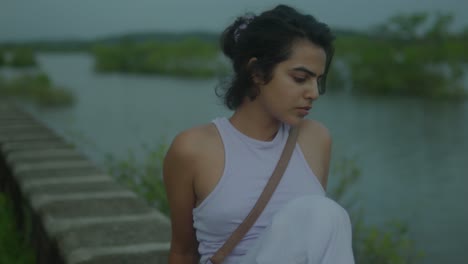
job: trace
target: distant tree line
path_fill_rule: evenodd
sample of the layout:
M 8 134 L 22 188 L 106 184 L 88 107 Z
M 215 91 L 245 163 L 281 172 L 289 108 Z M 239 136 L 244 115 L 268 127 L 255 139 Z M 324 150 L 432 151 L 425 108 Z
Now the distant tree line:
M 220 60 L 219 51 L 217 47 L 214 43 L 205 41 L 195 38 L 188 38 L 183 40 L 174 42 L 149 41 L 140 43 L 136 43 L 129 41 L 123 41 L 119 43 L 109 45 L 97 44 L 92 51 L 95 58 L 95 69 L 100 72 L 123 72 L 149 74 L 172 75 L 187 77 L 212 77 L 222 73 L 223 66 Z
M 349 82 L 352 92 L 379 95 L 400 95 L 433 98 L 451 98 L 458 99 L 467 98 L 467 91 L 463 79 L 468 67 L 468 40 L 467 29 L 457 34 L 450 31 L 454 16 L 439 13 L 432 16 L 426 13 L 418 13 L 410 15 L 400 15 L 393 17 L 387 22 L 376 27 L 366 35 L 361 35 L 342 37 L 337 39 L 337 59 L 345 65 L 345 70 L 332 70 L 332 77 L 341 80 L 339 87 L 345 87 L 343 80 Z
M 337 37 L 335 59 L 329 74 L 328 83 L 330 92 L 344 90 L 358 94 L 410 96 L 439 99 L 468 99 L 466 85 L 463 80 L 468 68 L 468 27 L 457 32 L 452 31 L 453 15 L 438 13 L 416 13 L 395 16 L 368 31 L 356 31 L 336 30 Z M 229 73 L 228 64 L 223 62 L 217 41 L 219 35 L 214 33 L 194 32 L 190 33 L 160 33 L 156 34 L 142 33 L 100 39 L 87 42 L 42 42 L 0 45 L 0 65 L 4 64 L 19 67 L 36 64 L 31 50 L 49 51 L 53 50 L 66 51 L 87 51 L 95 57 L 95 69 L 99 72 L 113 72 L 170 75 L 180 77 L 211 78 Z M 1 47 L 8 50 L 15 50 L 10 61 L 1 51 Z
M 13 49 L 9 52 L 0 49 L 0 66 L 7 66 L 16 68 L 20 68 L 33 67 L 37 65 L 36 59 L 35 58 L 33 49 L 29 48 L 18 48 L 18 47 Z

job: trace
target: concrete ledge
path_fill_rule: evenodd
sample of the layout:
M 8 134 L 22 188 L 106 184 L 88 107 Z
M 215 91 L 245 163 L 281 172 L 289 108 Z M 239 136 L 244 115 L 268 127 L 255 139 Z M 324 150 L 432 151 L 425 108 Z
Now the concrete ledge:
M 87 158 L 47 127 L 16 107 L 0 102 L 0 191 L 5 191 L 13 201 L 19 223 L 24 223 L 28 214 L 33 228 L 29 234 L 36 250 L 38 264 L 52 263 L 65 264 L 120 264 L 167 263 L 170 237 L 170 222 L 168 218 L 125 187 L 117 183 Z
M 157 223 L 162 223 L 169 224 L 168 218 L 160 213 L 151 211 L 147 213 L 122 215 L 114 216 L 88 217 L 72 218 L 54 218 L 50 216 L 45 217 L 45 222 L 52 234 L 63 233 L 69 230 L 91 225 L 96 224 L 118 223 L 121 222 L 132 222 L 144 220 L 149 220 L 153 221 Z
M 92 248 L 83 248 L 75 251 L 70 255 L 69 264 L 119 264 L 144 263 L 168 263 L 168 258 L 166 252 L 169 247 L 169 243 L 151 243 L 153 244 L 148 244 L 114 247 Z
M 84 248 L 122 247 L 125 246 L 149 243 L 167 243 L 166 239 L 162 238 L 171 234 L 167 233 L 161 237 L 161 231 L 164 227 L 153 218 L 139 220 L 136 219 L 129 221 L 88 224 L 83 226 L 69 228 L 66 232 L 64 232 L 58 237 L 59 243 L 64 251 L 71 252 Z M 161 238 L 158 242 L 157 237 Z
M 45 140 L 29 142 L 6 142 L 1 146 L 0 150 L 4 153 L 8 153 L 13 151 L 30 150 L 49 148 L 62 149 L 66 149 L 73 148 L 73 144 L 67 143 L 60 139 L 56 139 L 54 140 Z
M 123 193 L 120 195 L 113 193 L 108 193 L 110 194 L 94 195 L 87 199 L 83 197 L 77 196 L 59 197 L 61 196 L 36 196 L 38 200 L 37 202 L 33 202 L 34 209 L 40 213 L 49 215 L 55 218 L 63 218 L 92 217 L 111 216 L 109 215 L 136 214 L 147 213 L 153 211 L 144 202 L 127 193 Z
M 21 181 L 26 181 L 38 179 L 64 178 L 75 177 L 91 177 L 104 174 L 104 173 L 101 169 L 94 166 L 89 166 L 89 163 L 88 166 L 75 168 L 61 168 L 48 170 L 30 171 L 25 171 L 19 172 L 14 176 Z
M 15 151 L 9 154 L 8 153 L 7 161 L 11 162 L 16 161 L 42 160 L 57 159 L 63 160 L 64 159 L 84 159 L 85 157 L 74 149 L 68 148 L 63 149 L 59 148 L 41 148 L 43 149 L 25 150 Z
M 40 126 L 40 124 L 26 122 L 24 121 L 19 123 L 17 122 L 6 121 L 2 120 L 3 125 L 0 128 L 0 134 L 5 134 L 17 132 L 21 133 L 30 132 L 38 132 L 42 133 L 43 132 L 47 132 L 51 133 L 51 131 L 47 128 Z
M 16 173 L 21 173 L 31 171 L 46 171 L 51 170 L 49 171 L 68 169 L 84 169 L 91 168 L 95 165 L 88 160 L 84 160 L 58 161 L 50 160 L 52 161 L 39 161 L 19 162 L 13 164 L 13 171 Z
M 95 201 L 98 199 L 109 199 L 117 201 L 122 198 L 137 198 L 133 192 L 129 191 L 125 191 L 114 191 L 106 192 L 102 191 L 94 192 L 74 193 L 60 194 L 43 194 L 43 193 L 32 196 L 33 206 L 37 209 L 42 208 L 49 204 L 61 203 L 65 203 L 68 205 L 82 206 L 88 209 L 93 208 L 93 205 L 99 204 L 99 201 Z M 108 210 L 108 207 L 104 208 L 98 208 L 99 212 L 97 211 L 94 213 L 99 214 L 104 210 Z M 78 209 L 72 206 L 72 208 L 74 211 Z M 106 205 L 111 204 L 110 202 L 106 202 Z M 132 201 L 135 199 L 129 199 Z M 119 201 L 124 203 L 125 201 Z M 120 209 L 120 206 L 116 207 Z
M 40 132 L 34 133 L 35 132 L 19 133 L 11 132 L 5 133 L 1 133 L 0 136 L 0 142 L 4 142 L 25 141 L 31 141 L 52 140 L 56 140 L 60 138 L 57 135 L 50 133 L 47 131 L 42 131 L 44 132 Z
M 117 188 L 114 186 L 118 186 L 108 175 L 102 174 L 103 175 L 95 174 L 90 174 L 89 176 L 77 177 L 61 177 L 39 178 L 35 178 L 23 181 L 22 188 L 25 192 L 37 192 L 62 193 L 79 192 L 87 190 L 89 191 L 96 190 L 105 190 L 109 188 L 112 189 Z

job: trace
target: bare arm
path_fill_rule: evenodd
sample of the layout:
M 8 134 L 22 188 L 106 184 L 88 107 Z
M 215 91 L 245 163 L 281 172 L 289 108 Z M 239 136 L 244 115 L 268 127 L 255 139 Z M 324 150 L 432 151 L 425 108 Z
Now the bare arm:
M 309 120 L 304 120 L 300 126 L 299 138 L 298 140 L 305 158 L 312 170 L 319 180 L 324 190 L 326 190 L 328 181 L 329 167 L 331 155 L 331 150 L 332 140 L 328 129 L 317 121 Z
M 192 210 L 196 201 L 193 187 L 194 165 L 194 154 L 192 142 L 190 139 L 190 135 L 185 132 L 175 138 L 165 157 L 163 168 L 164 181 L 166 189 L 171 213 L 170 214 L 172 229 L 172 236 L 169 257 L 169 264 L 195 264 L 199 262 L 198 244 L 193 226 L 193 219 Z

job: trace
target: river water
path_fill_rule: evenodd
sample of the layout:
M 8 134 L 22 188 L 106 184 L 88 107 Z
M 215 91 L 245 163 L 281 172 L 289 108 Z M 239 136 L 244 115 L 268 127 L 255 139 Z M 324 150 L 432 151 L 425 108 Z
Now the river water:
M 468 263 L 468 208 L 465 204 L 468 200 L 468 103 L 440 102 L 409 98 L 391 98 L 360 96 L 329 93 L 317 101 L 309 118 L 317 119 L 330 129 L 333 139 L 332 166 L 344 158 L 353 158 L 363 174 L 352 191 L 358 198 L 358 204 L 364 211 L 365 221 L 370 224 L 380 226 L 389 221 L 395 219 L 408 223 L 411 237 L 415 240 L 417 247 L 425 252 L 424 263 Z M 32 113 L 69 139 L 75 142 L 82 151 L 98 163 L 102 162 L 106 154 L 111 153 L 118 157 L 123 157 L 132 149 L 139 158 L 144 154 L 140 145 L 157 146 L 160 142 L 169 143 L 177 132 L 195 125 L 208 122 L 217 116 L 230 115 L 230 111 L 225 110 L 213 92 L 218 80 L 196 80 L 151 76 L 112 74 L 98 74 L 93 71 L 93 59 L 86 53 L 68 54 L 40 54 L 38 58 L 42 70 L 46 72 L 55 84 L 66 87 L 76 95 L 77 102 L 73 107 L 59 110 L 49 110 L 25 105 Z M 337 181 L 330 174 L 331 186 Z

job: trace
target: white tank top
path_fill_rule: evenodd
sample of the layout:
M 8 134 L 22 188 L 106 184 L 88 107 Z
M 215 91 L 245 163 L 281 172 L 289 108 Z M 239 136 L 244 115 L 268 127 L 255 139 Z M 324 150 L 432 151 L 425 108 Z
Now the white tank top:
M 290 126 L 283 124 L 272 141 L 262 141 L 251 138 L 243 134 L 234 127 L 227 118 L 218 118 L 213 121 L 219 131 L 224 147 L 225 162 L 222 176 L 214 189 L 199 206 L 193 209 L 193 220 L 199 246 L 198 250 L 201 256 L 200 263 L 205 263 L 217 250 L 244 219 L 253 207 L 264 188 L 278 161 L 287 139 Z M 263 212 L 246 235 L 226 259 L 223 264 L 238 263 L 240 259 L 253 244 L 265 228 L 269 225 L 273 215 L 287 202 L 300 196 L 313 194 L 326 195 L 324 190 L 317 178 L 308 165 L 298 144 L 296 144 L 293 154 L 281 181 Z

